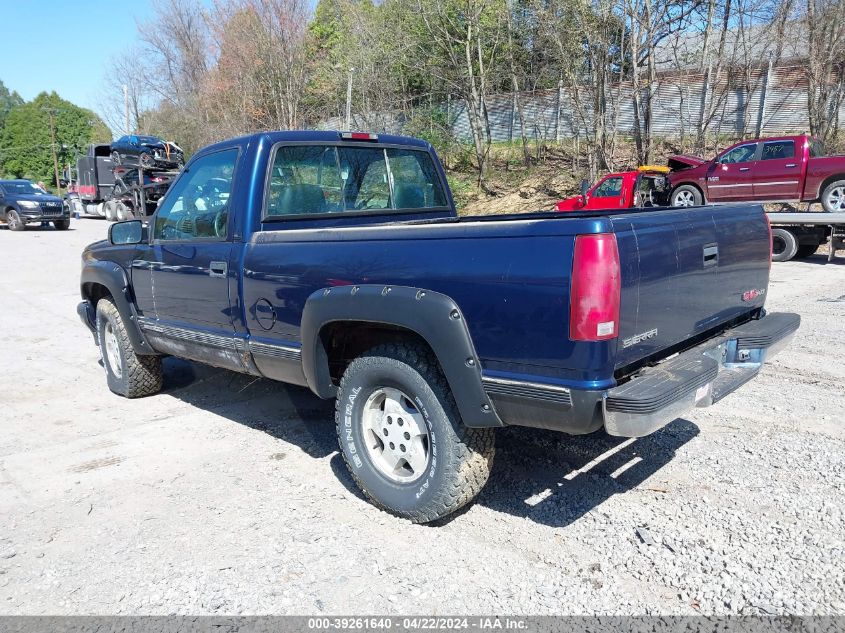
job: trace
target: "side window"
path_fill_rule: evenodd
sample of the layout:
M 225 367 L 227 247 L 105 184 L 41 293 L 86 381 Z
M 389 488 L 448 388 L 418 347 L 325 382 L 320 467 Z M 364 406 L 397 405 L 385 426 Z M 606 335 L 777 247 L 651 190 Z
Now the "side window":
M 188 241 L 198 239 L 227 238 L 229 201 L 234 171 L 239 151 L 234 148 L 217 152 L 198 159 L 186 170 L 167 193 L 161 206 L 155 216 L 154 239 L 167 240 Z
M 622 177 L 611 177 L 606 179 L 596 186 L 592 194 L 593 197 L 617 197 L 621 195 L 622 185 L 623 180 Z
M 395 209 L 437 208 L 446 206 L 446 199 L 432 160 L 427 152 L 397 149 L 388 149 L 387 153 L 394 194 Z
M 753 144 L 742 145 L 729 150 L 720 156 L 720 162 L 726 164 L 731 164 L 748 162 L 752 160 L 756 152 L 757 143 L 751 143 Z
M 794 148 L 794 141 L 788 140 L 790 141 L 777 141 L 764 143 L 761 158 L 761 160 L 765 160 L 786 159 L 793 158 L 795 153 Z

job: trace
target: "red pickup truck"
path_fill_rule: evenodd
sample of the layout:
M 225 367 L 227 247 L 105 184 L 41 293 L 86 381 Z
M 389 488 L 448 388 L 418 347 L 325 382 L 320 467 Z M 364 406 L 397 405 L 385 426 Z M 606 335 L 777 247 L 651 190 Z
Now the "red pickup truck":
M 670 171 L 669 167 L 657 166 L 643 166 L 633 171 L 610 173 L 599 180 L 592 188 L 587 181 L 582 181 L 581 194 L 560 201 L 556 205 L 557 211 L 603 210 L 621 208 L 668 206 L 670 186 L 667 176 Z
M 766 201 L 788 201 L 821 202 L 827 212 L 845 212 L 845 156 L 825 156 L 823 144 L 817 139 L 804 135 L 743 141 L 727 148 L 709 161 L 697 157 L 681 155 L 669 157 L 668 165 L 672 170 L 670 180 L 672 187 L 670 202 L 671 206 L 694 206 L 709 202 Z

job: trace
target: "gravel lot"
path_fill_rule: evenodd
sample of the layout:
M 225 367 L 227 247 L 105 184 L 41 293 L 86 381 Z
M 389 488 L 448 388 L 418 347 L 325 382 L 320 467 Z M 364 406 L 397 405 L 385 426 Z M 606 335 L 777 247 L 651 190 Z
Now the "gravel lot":
M 166 391 L 148 399 L 127 401 L 109 393 L 92 339 L 75 315 L 81 248 L 106 234 L 105 221 L 81 220 L 65 233 L 32 227 L 21 235 L 0 228 L 4 273 L 0 278 L 2 422 L 0 441 L 0 614 L 307 614 L 311 613 L 716 614 L 845 614 L 845 262 L 827 264 L 825 257 L 774 265 L 768 308 L 801 312 L 804 324 L 793 343 L 758 379 L 710 409 L 697 410 L 645 439 L 623 441 L 601 434 L 578 438 L 527 429 L 502 430 L 491 480 L 474 506 L 437 526 L 416 526 L 373 509 L 355 490 L 336 450 L 331 405 L 303 390 L 172 359 L 166 361 Z

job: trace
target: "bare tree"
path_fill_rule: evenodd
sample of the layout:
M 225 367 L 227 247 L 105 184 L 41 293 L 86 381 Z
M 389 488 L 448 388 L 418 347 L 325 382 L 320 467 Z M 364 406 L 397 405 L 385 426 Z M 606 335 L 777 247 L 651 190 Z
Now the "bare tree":
M 808 59 L 806 70 L 808 89 L 808 113 L 811 133 L 827 141 L 832 140 L 839 132 L 839 112 L 845 99 L 845 0 L 807 0 L 804 22 L 807 31 Z

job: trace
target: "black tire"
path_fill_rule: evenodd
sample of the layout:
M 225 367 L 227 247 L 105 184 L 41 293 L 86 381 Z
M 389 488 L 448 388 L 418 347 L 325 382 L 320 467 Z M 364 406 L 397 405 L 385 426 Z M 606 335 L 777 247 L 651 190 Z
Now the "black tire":
M 26 224 L 22 220 L 18 212 L 14 209 L 8 209 L 6 213 L 6 222 L 8 226 L 11 231 L 22 231 L 26 229 Z
M 116 221 L 116 201 L 112 200 L 107 200 L 103 206 L 105 219 L 110 222 Z
M 97 304 L 97 336 L 109 388 L 113 393 L 129 398 L 135 398 L 153 395 L 161 390 L 163 382 L 163 374 L 161 356 L 140 356 L 134 352 L 122 318 L 111 298 L 103 298 Z M 111 356 L 107 348 L 107 337 L 113 335 L 116 345 L 115 354 Z M 113 362 L 120 367 L 112 367 Z
M 472 429 L 464 426 L 447 382 L 430 350 L 419 344 L 386 344 L 374 348 L 350 363 L 342 378 L 336 404 L 336 426 L 341 453 L 356 484 L 377 507 L 416 523 L 430 522 L 449 515 L 474 499 L 488 479 L 495 451 L 493 429 Z M 401 390 L 415 407 L 418 419 L 424 420 L 427 428 L 428 460 L 417 479 L 409 483 L 397 482 L 390 479 L 375 464 L 364 437 L 363 414 L 370 397 L 384 389 Z
M 121 164 L 121 156 L 117 151 L 113 151 L 112 153 L 111 151 L 111 158 L 112 162 L 115 167 Z
M 791 260 L 797 254 L 799 246 L 797 238 L 793 233 L 786 229 L 780 228 L 772 228 L 772 261 L 777 262 L 783 262 Z
M 821 245 L 807 244 L 809 245 L 799 245 L 796 254 L 795 258 L 807 258 L 815 254 Z
M 828 184 L 823 191 L 821 195 L 822 206 L 826 212 L 836 212 L 838 213 L 845 212 L 845 179 L 840 179 Z
M 689 185 L 681 185 L 672 191 L 671 198 L 671 206 L 678 207 L 699 206 L 703 204 L 703 197 L 701 193 L 695 186 Z
M 53 224 L 56 230 L 67 230 L 70 225 L 70 219 L 62 219 L 60 220 L 53 220 Z

